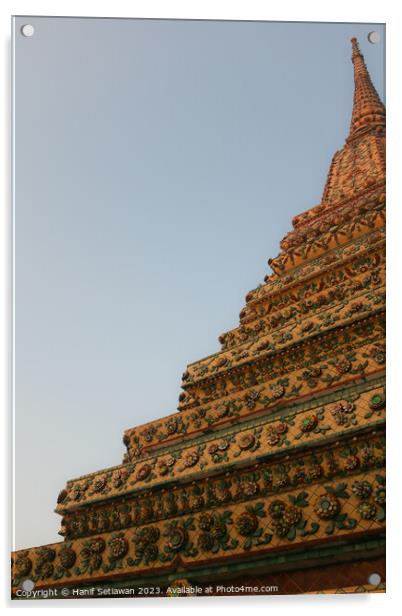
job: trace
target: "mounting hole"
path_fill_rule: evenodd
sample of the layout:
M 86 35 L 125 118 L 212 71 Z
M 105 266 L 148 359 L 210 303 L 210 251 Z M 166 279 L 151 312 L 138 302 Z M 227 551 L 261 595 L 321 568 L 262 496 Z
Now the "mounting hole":
M 25 591 L 30 592 L 33 590 L 34 586 L 34 582 L 30 579 L 26 579 L 22 584 L 22 589 Z
M 21 34 L 26 37 L 32 37 L 34 33 L 34 27 L 30 24 L 26 24 L 21 27 Z
M 369 42 L 373 44 L 376 44 L 380 42 L 380 35 L 377 31 L 373 31 L 369 33 L 367 37 Z
M 381 576 L 377 573 L 373 573 L 369 575 L 368 579 L 368 583 L 371 585 L 376 586 L 381 583 Z

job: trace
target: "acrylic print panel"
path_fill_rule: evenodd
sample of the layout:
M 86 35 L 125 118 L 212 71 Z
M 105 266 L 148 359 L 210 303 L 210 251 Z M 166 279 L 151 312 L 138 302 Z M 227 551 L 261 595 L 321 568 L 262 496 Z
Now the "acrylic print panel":
M 13 598 L 83 596 L 95 584 L 94 596 L 190 594 L 203 595 L 383 592 L 385 579 L 384 365 L 384 227 L 385 189 L 384 26 L 380 24 L 239 22 L 33 17 L 14 17 L 15 385 L 15 551 L 12 556 Z

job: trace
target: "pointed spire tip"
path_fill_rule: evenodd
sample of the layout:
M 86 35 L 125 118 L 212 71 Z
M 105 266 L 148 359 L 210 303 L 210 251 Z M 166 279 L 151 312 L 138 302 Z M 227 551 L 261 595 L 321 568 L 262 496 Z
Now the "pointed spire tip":
M 357 55 L 362 55 L 360 49 L 358 41 L 356 37 L 352 37 L 351 39 L 352 47 L 352 59 Z
M 372 82 L 356 37 L 351 37 L 352 49 L 352 60 L 354 67 L 354 78 L 355 84 L 354 101 L 352 113 L 351 127 L 349 137 L 366 132 L 371 128 L 378 128 L 385 127 L 385 109 Z

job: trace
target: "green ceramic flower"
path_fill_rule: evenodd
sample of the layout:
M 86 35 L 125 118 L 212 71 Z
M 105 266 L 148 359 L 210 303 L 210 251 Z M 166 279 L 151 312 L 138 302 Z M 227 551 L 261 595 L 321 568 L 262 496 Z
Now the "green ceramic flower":
M 248 536 L 253 534 L 257 529 L 259 524 L 257 516 L 253 513 L 245 511 L 236 519 L 235 524 L 236 529 L 240 535 L 244 536 Z
M 270 514 L 272 518 L 277 519 L 282 518 L 283 515 L 285 511 L 286 507 L 285 503 L 282 500 L 278 499 L 271 502 L 268 508 L 269 514 Z
M 325 493 L 318 497 L 314 509 L 320 519 L 331 519 L 337 516 L 340 510 L 340 503 L 337 497 L 331 494 Z
M 214 545 L 214 539 L 210 532 L 206 531 L 202 531 L 199 536 L 197 542 L 199 548 L 203 551 L 210 551 Z
M 372 520 L 376 515 L 377 509 L 375 505 L 371 503 L 367 502 L 361 502 L 358 507 L 358 511 L 360 514 L 362 519 L 368 520 Z
M 365 499 L 369 497 L 371 495 L 372 491 L 372 487 L 371 485 L 368 481 L 364 480 L 365 481 L 355 481 L 352 486 L 352 491 L 358 498 Z

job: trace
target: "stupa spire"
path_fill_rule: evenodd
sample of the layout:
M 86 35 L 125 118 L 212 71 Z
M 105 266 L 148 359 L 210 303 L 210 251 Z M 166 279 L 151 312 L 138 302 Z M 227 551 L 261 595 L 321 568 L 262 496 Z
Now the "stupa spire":
M 372 82 L 356 38 L 351 38 L 352 48 L 352 60 L 354 67 L 354 79 L 355 85 L 353 107 L 349 137 L 349 139 L 354 137 L 375 127 L 385 128 L 385 108 Z

